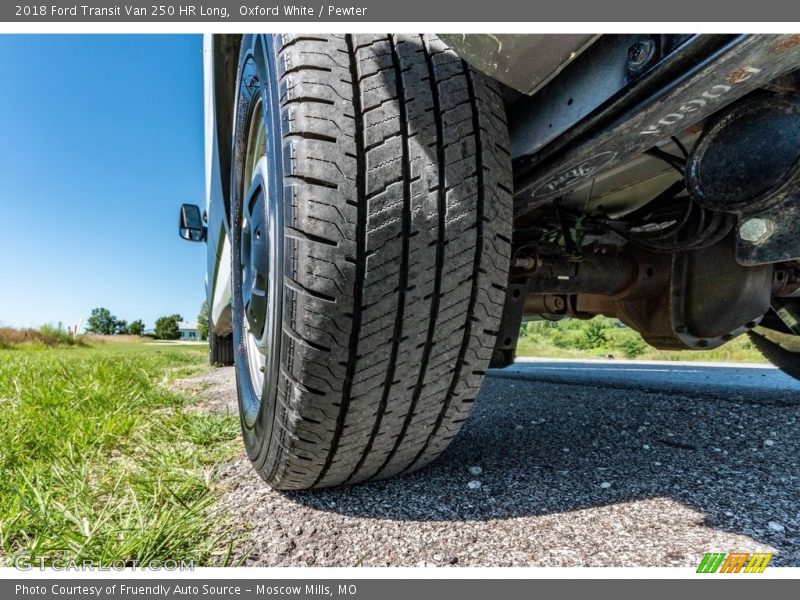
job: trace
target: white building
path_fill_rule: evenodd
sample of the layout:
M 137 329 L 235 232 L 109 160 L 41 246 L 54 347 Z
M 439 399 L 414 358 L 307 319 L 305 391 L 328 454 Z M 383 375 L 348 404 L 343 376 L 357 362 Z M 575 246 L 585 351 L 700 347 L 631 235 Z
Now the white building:
M 200 335 L 197 329 L 197 323 L 179 322 L 180 340 L 191 341 L 200 341 Z

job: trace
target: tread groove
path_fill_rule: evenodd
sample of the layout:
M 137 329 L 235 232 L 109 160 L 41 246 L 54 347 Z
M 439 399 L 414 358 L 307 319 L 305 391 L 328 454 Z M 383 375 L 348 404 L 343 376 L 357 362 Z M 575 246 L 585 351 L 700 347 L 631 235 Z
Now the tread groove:
M 390 36 L 389 41 L 397 85 L 397 94 L 399 101 L 399 116 L 402 141 L 403 202 L 402 217 L 402 249 L 400 263 L 398 297 L 392 336 L 390 356 L 376 418 L 367 443 L 358 462 L 344 483 L 350 481 L 361 469 L 372 449 L 386 411 L 388 399 L 395 375 L 399 345 L 402 339 L 404 314 L 408 281 L 409 237 L 411 226 L 410 204 L 411 196 L 411 182 L 408 116 L 400 62 L 394 36 Z
M 462 339 L 452 378 L 437 419 L 423 446 L 411 462 L 401 472 L 405 472 L 412 468 L 426 452 L 430 444 L 440 429 L 455 394 L 456 388 L 460 380 L 462 366 L 467 364 L 465 360 L 469 344 L 478 291 L 480 263 L 484 244 L 483 233 L 485 196 L 484 177 L 483 136 L 474 85 L 473 74 L 466 62 L 462 60 L 462 68 L 466 77 L 471 103 L 474 136 L 476 137 L 475 156 L 477 183 L 476 222 L 476 239 L 473 272 L 469 303 L 466 315 L 467 319 L 463 331 Z
M 316 487 L 324 478 L 333 463 L 343 431 L 346 417 L 349 407 L 350 397 L 358 354 L 358 344 L 363 312 L 363 285 L 366 266 L 366 225 L 367 209 L 365 197 L 366 179 L 366 162 L 363 150 L 364 144 L 364 127 L 360 84 L 358 78 L 358 67 L 352 35 L 346 35 L 346 41 L 349 52 L 355 120 L 355 136 L 357 164 L 356 181 L 357 214 L 356 227 L 356 274 L 354 279 L 353 310 L 346 374 L 344 379 L 340 405 L 331 444 L 323 465 L 311 487 Z
M 305 240 L 321 244 L 326 246 L 335 247 L 339 247 L 339 242 L 319 235 L 300 230 L 296 228 L 286 227 L 286 236 L 292 238 Z
M 438 181 L 437 190 L 437 232 L 434 279 L 428 327 L 419 372 L 413 389 L 411 403 L 398 435 L 389 453 L 373 477 L 378 477 L 395 456 L 406 436 L 422 393 L 433 344 L 440 303 L 446 232 L 445 226 L 446 208 L 446 182 L 444 137 L 439 96 L 432 58 L 424 34 L 422 46 L 425 58 L 433 106 L 436 134 L 436 158 Z

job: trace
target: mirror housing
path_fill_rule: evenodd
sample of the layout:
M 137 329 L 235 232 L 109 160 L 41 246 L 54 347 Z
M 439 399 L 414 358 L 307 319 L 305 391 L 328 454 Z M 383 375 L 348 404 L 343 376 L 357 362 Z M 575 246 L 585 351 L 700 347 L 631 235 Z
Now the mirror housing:
M 199 207 L 193 204 L 182 204 L 180 208 L 179 219 L 179 234 L 182 239 L 195 242 L 204 242 L 207 238 L 207 228 L 204 224 Z

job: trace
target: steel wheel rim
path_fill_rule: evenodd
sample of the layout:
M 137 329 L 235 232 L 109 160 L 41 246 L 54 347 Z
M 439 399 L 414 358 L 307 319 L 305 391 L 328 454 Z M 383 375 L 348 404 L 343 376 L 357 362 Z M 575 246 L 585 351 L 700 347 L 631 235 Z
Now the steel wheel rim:
M 263 104 L 259 98 L 254 108 L 248 132 L 244 176 L 244 183 L 251 186 L 244 200 L 241 239 L 241 266 L 243 309 L 245 313 L 243 318 L 245 345 L 251 387 L 257 398 L 261 397 L 264 389 L 266 365 L 264 320 L 267 315 L 269 268 L 266 253 L 269 246 L 269 237 L 268 225 L 264 221 L 265 210 L 264 203 L 264 186 L 261 181 L 260 159 L 265 153 L 265 125 L 263 117 Z

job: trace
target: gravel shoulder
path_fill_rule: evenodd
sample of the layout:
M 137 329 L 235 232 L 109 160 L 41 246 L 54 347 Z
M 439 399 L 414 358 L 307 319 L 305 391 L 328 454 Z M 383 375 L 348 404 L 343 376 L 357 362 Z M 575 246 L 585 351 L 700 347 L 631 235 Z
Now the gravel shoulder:
M 215 510 L 229 533 L 232 527 L 241 538 L 240 557 L 246 565 L 271 566 L 696 566 L 705 551 L 776 552 L 772 565 L 800 566 L 800 476 L 797 429 L 800 406 L 745 398 L 694 397 L 690 394 L 519 380 L 489 376 L 471 418 L 445 455 L 425 469 L 401 478 L 350 487 L 309 492 L 276 493 L 257 477 L 244 454 L 223 468 L 219 484 L 222 497 Z M 232 368 L 221 368 L 179 384 L 185 389 L 197 391 L 198 410 L 236 411 Z

